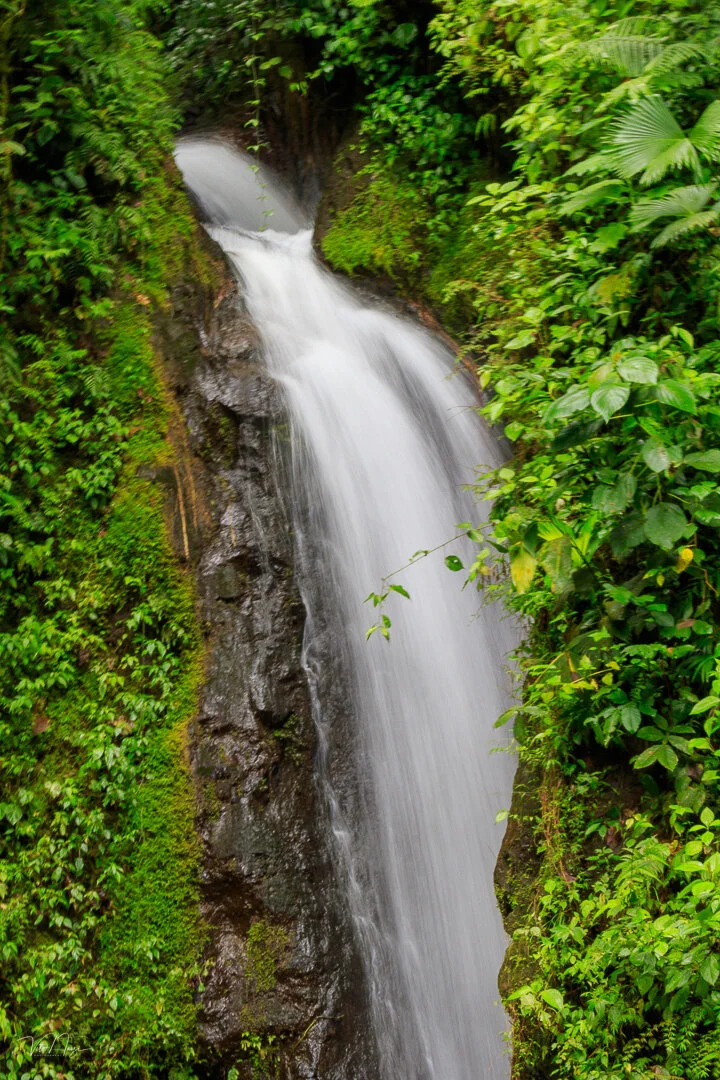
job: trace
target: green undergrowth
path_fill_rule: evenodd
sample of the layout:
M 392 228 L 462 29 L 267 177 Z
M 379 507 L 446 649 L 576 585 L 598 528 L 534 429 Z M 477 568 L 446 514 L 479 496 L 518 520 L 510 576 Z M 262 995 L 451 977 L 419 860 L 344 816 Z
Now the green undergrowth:
M 0 1022 L 4 1077 L 35 1078 L 190 1076 L 197 1051 L 194 994 L 205 933 L 198 914 L 198 852 L 185 732 L 195 710 L 202 660 L 191 577 L 170 549 L 163 490 L 145 478 L 158 466 L 177 467 L 182 450 L 171 443 L 174 406 L 165 388 L 153 344 L 156 313 L 168 305 L 168 288 L 190 277 L 209 285 L 214 273 L 200 247 L 170 154 L 176 119 L 165 92 L 157 44 L 143 28 L 146 3 L 36 2 L 6 4 L 1 18 L 3 163 L 2 224 L 0 459 L 0 760 L 3 776 L 0 809 Z
M 423 232 L 429 216 L 429 208 L 422 194 L 410 184 L 389 173 L 378 170 L 365 188 L 354 197 L 348 207 L 338 213 L 322 240 L 322 253 L 335 269 L 351 274 L 357 271 L 387 276 L 397 281 L 412 280 L 426 259 L 426 243 Z

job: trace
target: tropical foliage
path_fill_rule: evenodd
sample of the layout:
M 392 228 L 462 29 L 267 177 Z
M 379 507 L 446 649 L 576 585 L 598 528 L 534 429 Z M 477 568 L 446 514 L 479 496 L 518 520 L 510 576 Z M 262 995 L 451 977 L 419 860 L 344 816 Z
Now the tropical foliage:
M 513 444 L 512 460 L 478 486 L 494 499 L 492 544 L 480 546 L 469 580 L 490 581 L 497 547 L 510 566 L 507 596 L 531 627 L 523 657 L 524 699 L 514 718 L 522 765 L 539 807 L 511 812 L 511 829 L 529 834 L 543 861 L 533 879 L 519 857 L 506 903 L 515 938 L 506 968 L 519 1078 L 694 1080 L 720 1074 L 720 886 L 720 601 L 720 386 L 718 341 L 720 189 L 720 8 L 697 0 L 450 0 L 419 4 L 381 0 L 217 0 L 213 5 L 182 1 L 152 15 L 168 49 L 176 93 L 193 113 L 234 102 L 260 145 L 271 91 L 332 95 L 357 110 L 356 144 L 366 153 L 363 186 L 322 240 L 327 257 L 342 269 L 381 272 L 436 308 L 476 360 L 489 395 L 485 412 Z M 179 744 L 190 701 L 195 628 L 188 591 L 164 545 L 158 498 L 135 476 L 138 463 L 169 452 L 157 435 L 167 408 L 152 369 L 149 314 L 175 273 L 172 238 L 191 246 L 190 226 L 164 163 L 174 124 L 156 41 L 142 27 L 150 5 L 132 0 L 7 0 L 1 28 L 3 333 L 1 612 L 4 892 L 0 914 L 4 1035 L 16 1045 L 9 1075 L 58 1075 L 51 1061 L 38 1070 L 16 1046 L 19 1036 L 48 1034 L 58 1019 L 95 1047 L 104 1075 L 184 1075 L 195 1052 L 190 984 L 200 944 L 193 899 L 194 851 Z M 189 886 L 167 895 L 162 872 L 169 858 Z
M 156 41 L 142 28 L 144 4 L 117 0 L 7 0 L 0 15 L 0 112 L 2 120 L 0 398 L 0 845 L 0 1027 L 4 1077 L 52 1077 L 186 1075 L 196 1049 L 193 985 L 203 941 L 197 906 L 197 859 L 192 800 L 184 759 L 184 728 L 193 708 L 198 638 L 191 592 L 167 545 L 160 492 L 138 477 L 138 469 L 174 460 L 165 436 L 169 406 L 154 368 L 152 312 L 165 302 L 166 285 L 182 276 L 194 247 L 193 227 L 176 177 L 168 174 L 168 155 L 175 119 L 166 95 Z

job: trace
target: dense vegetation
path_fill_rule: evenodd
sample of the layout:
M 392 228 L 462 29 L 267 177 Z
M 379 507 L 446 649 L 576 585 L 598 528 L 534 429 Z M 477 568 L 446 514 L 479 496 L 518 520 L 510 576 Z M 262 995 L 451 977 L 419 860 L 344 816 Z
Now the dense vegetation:
M 166 432 L 173 410 L 157 374 L 152 344 L 153 313 L 166 303 L 166 287 L 183 276 L 192 257 L 197 276 L 209 274 L 196 251 L 192 223 L 179 182 L 167 165 L 176 118 L 167 98 L 157 43 L 142 26 L 145 3 L 125 0 L 10 0 L 1 5 L 2 229 L 0 236 L 0 378 L 0 757 L 3 783 L 0 799 L 0 1033 L 5 1077 L 185 1076 L 196 1052 L 193 987 L 204 939 L 198 916 L 196 841 L 184 743 L 200 662 L 192 592 L 166 541 L 162 493 L 137 473 L 175 460 Z
M 340 269 L 384 274 L 434 306 L 480 367 L 491 396 L 485 414 L 513 441 L 514 459 L 479 486 L 494 498 L 492 543 L 481 543 L 471 579 L 493 581 L 497 547 L 511 563 L 510 600 L 532 626 L 522 665 L 525 697 L 515 719 L 525 777 L 541 797 L 530 827 L 543 857 L 537 879 L 517 878 L 509 969 L 518 1076 L 691 1080 L 720 1075 L 720 744 L 720 539 L 720 385 L 718 336 L 720 193 L 720 8 L 697 0 L 439 0 L 436 4 L 375 1 L 180 0 L 155 18 L 169 52 L 162 61 L 141 0 L 6 0 L 0 21 L 2 145 L 0 487 L 0 663 L 3 863 L 0 880 L 1 1034 L 11 1042 L 8 1076 L 188 1075 L 195 1050 L 192 992 L 202 937 L 196 914 L 194 841 L 181 740 L 192 705 L 198 642 L 189 587 L 166 546 L 160 494 L 137 476 L 138 465 L 173 459 L 165 434 L 170 407 L 154 369 L 150 317 L 193 249 L 191 224 L 165 161 L 176 120 L 165 85 L 184 101 L 238 102 L 261 143 L 265 90 L 278 79 L 299 94 L 342 94 L 357 107 L 354 141 L 365 162 L 322 240 L 326 257 Z M 25 1038 L 61 1031 L 94 1060 L 31 1063 Z
M 718 336 L 720 191 L 720 9 L 691 0 L 441 0 L 435 5 L 320 1 L 280 5 L 217 3 L 209 19 L 185 2 L 176 35 L 187 80 L 212 92 L 211 73 L 248 100 L 275 67 L 291 80 L 332 88 L 351 71 L 361 122 L 355 138 L 367 164 L 322 241 L 326 257 L 340 269 L 387 273 L 411 294 L 427 298 L 482 362 L 481 381 L 492 392 L 486 414 L 514 443 L 514 460 L 481 485 L 494 499 L 492 541 L 511 561 L 513 603 L 532 625 L 523 666 L 525 699 L 515 718 L 524 770 L 541 793 L 534 834 L 544 858 L 536 882 L 516 880 L 515 941 L 509 963 L 519 1076 L 698 1080 L 720 1074 L 720 815 L 718 753 L 720 577 L 720 385 Z M 302 72 L 288 67 L 285 41 L 302 39 L 309 62 Z M 495 547 L 485 544 L 469 576 L 490 581 Z M 212 66 L 214 55 L 227 59 L 237 46 L 247 65 Z M 219 40 L 214 30 L 232 8 L 234 29 Z

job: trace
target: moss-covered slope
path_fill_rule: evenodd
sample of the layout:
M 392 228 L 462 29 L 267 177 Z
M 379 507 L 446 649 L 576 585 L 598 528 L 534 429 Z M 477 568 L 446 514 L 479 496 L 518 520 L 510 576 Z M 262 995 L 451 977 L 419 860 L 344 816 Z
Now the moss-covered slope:
M 142 27 L 144 4 L 40 3 L 8 4 L 2 18 L 3 226 L 0 433 L 0 756 L 2 767 L 0 906 L 0 1033 L 5 1045 L 4 1076 L 80 1076 L 181 1075 L 196 1053 L 194 992 L 205 935 L 198 911 L 198 848 L 193 828 L 193 795 L 187 768 L 186 727 L 195 710 L 202 660 L 191 578 L 169 545 L 163 490 L 142 476 L 182 467 L 174 405 L 165 389 L 154 347 L 156 315 L 165 306 L 168 288 L 188 275 L 209 283 L 215 271 L 204 253 L 169 153 L 174 122 L 154 41 Z

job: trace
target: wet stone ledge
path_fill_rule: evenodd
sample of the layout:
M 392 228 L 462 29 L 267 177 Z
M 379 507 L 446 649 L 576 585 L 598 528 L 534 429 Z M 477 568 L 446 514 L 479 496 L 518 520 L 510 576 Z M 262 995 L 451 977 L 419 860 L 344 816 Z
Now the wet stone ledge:
M 293 577 L 292 539 L 276 477 L 277 449 L 283 438 L 284 417 L 276 386 L 263 369 L 256 336 L 235 286 L 228 281 L 214 299 L 190 284 L 178 288 L 158 336 L 169 382 L 184 418 L 183 430 L 173 433 L 181 465 L 156 478 L 168 491 L 169 525 L 177 553 L 195 570 L 207 660 L 199 713 L 191 728 L 189 753 L 198 796 L 198 829 L 204 852 L 202 876 L 203 913 L 209 928 L 205 975 L 198 991 L 201 1041 L 209 1076 L 217 1076 L 217 1065 L 236 1065 L 241 1077 L 251 1077 L 259 1058 L 274 1076 L 323 1080 L 371 1080 L 376 1074 L 360 967 L 335 888 L 326 835 L 325 810 L 313 779 L 314 728 L 301 656 L 304 612 Z

